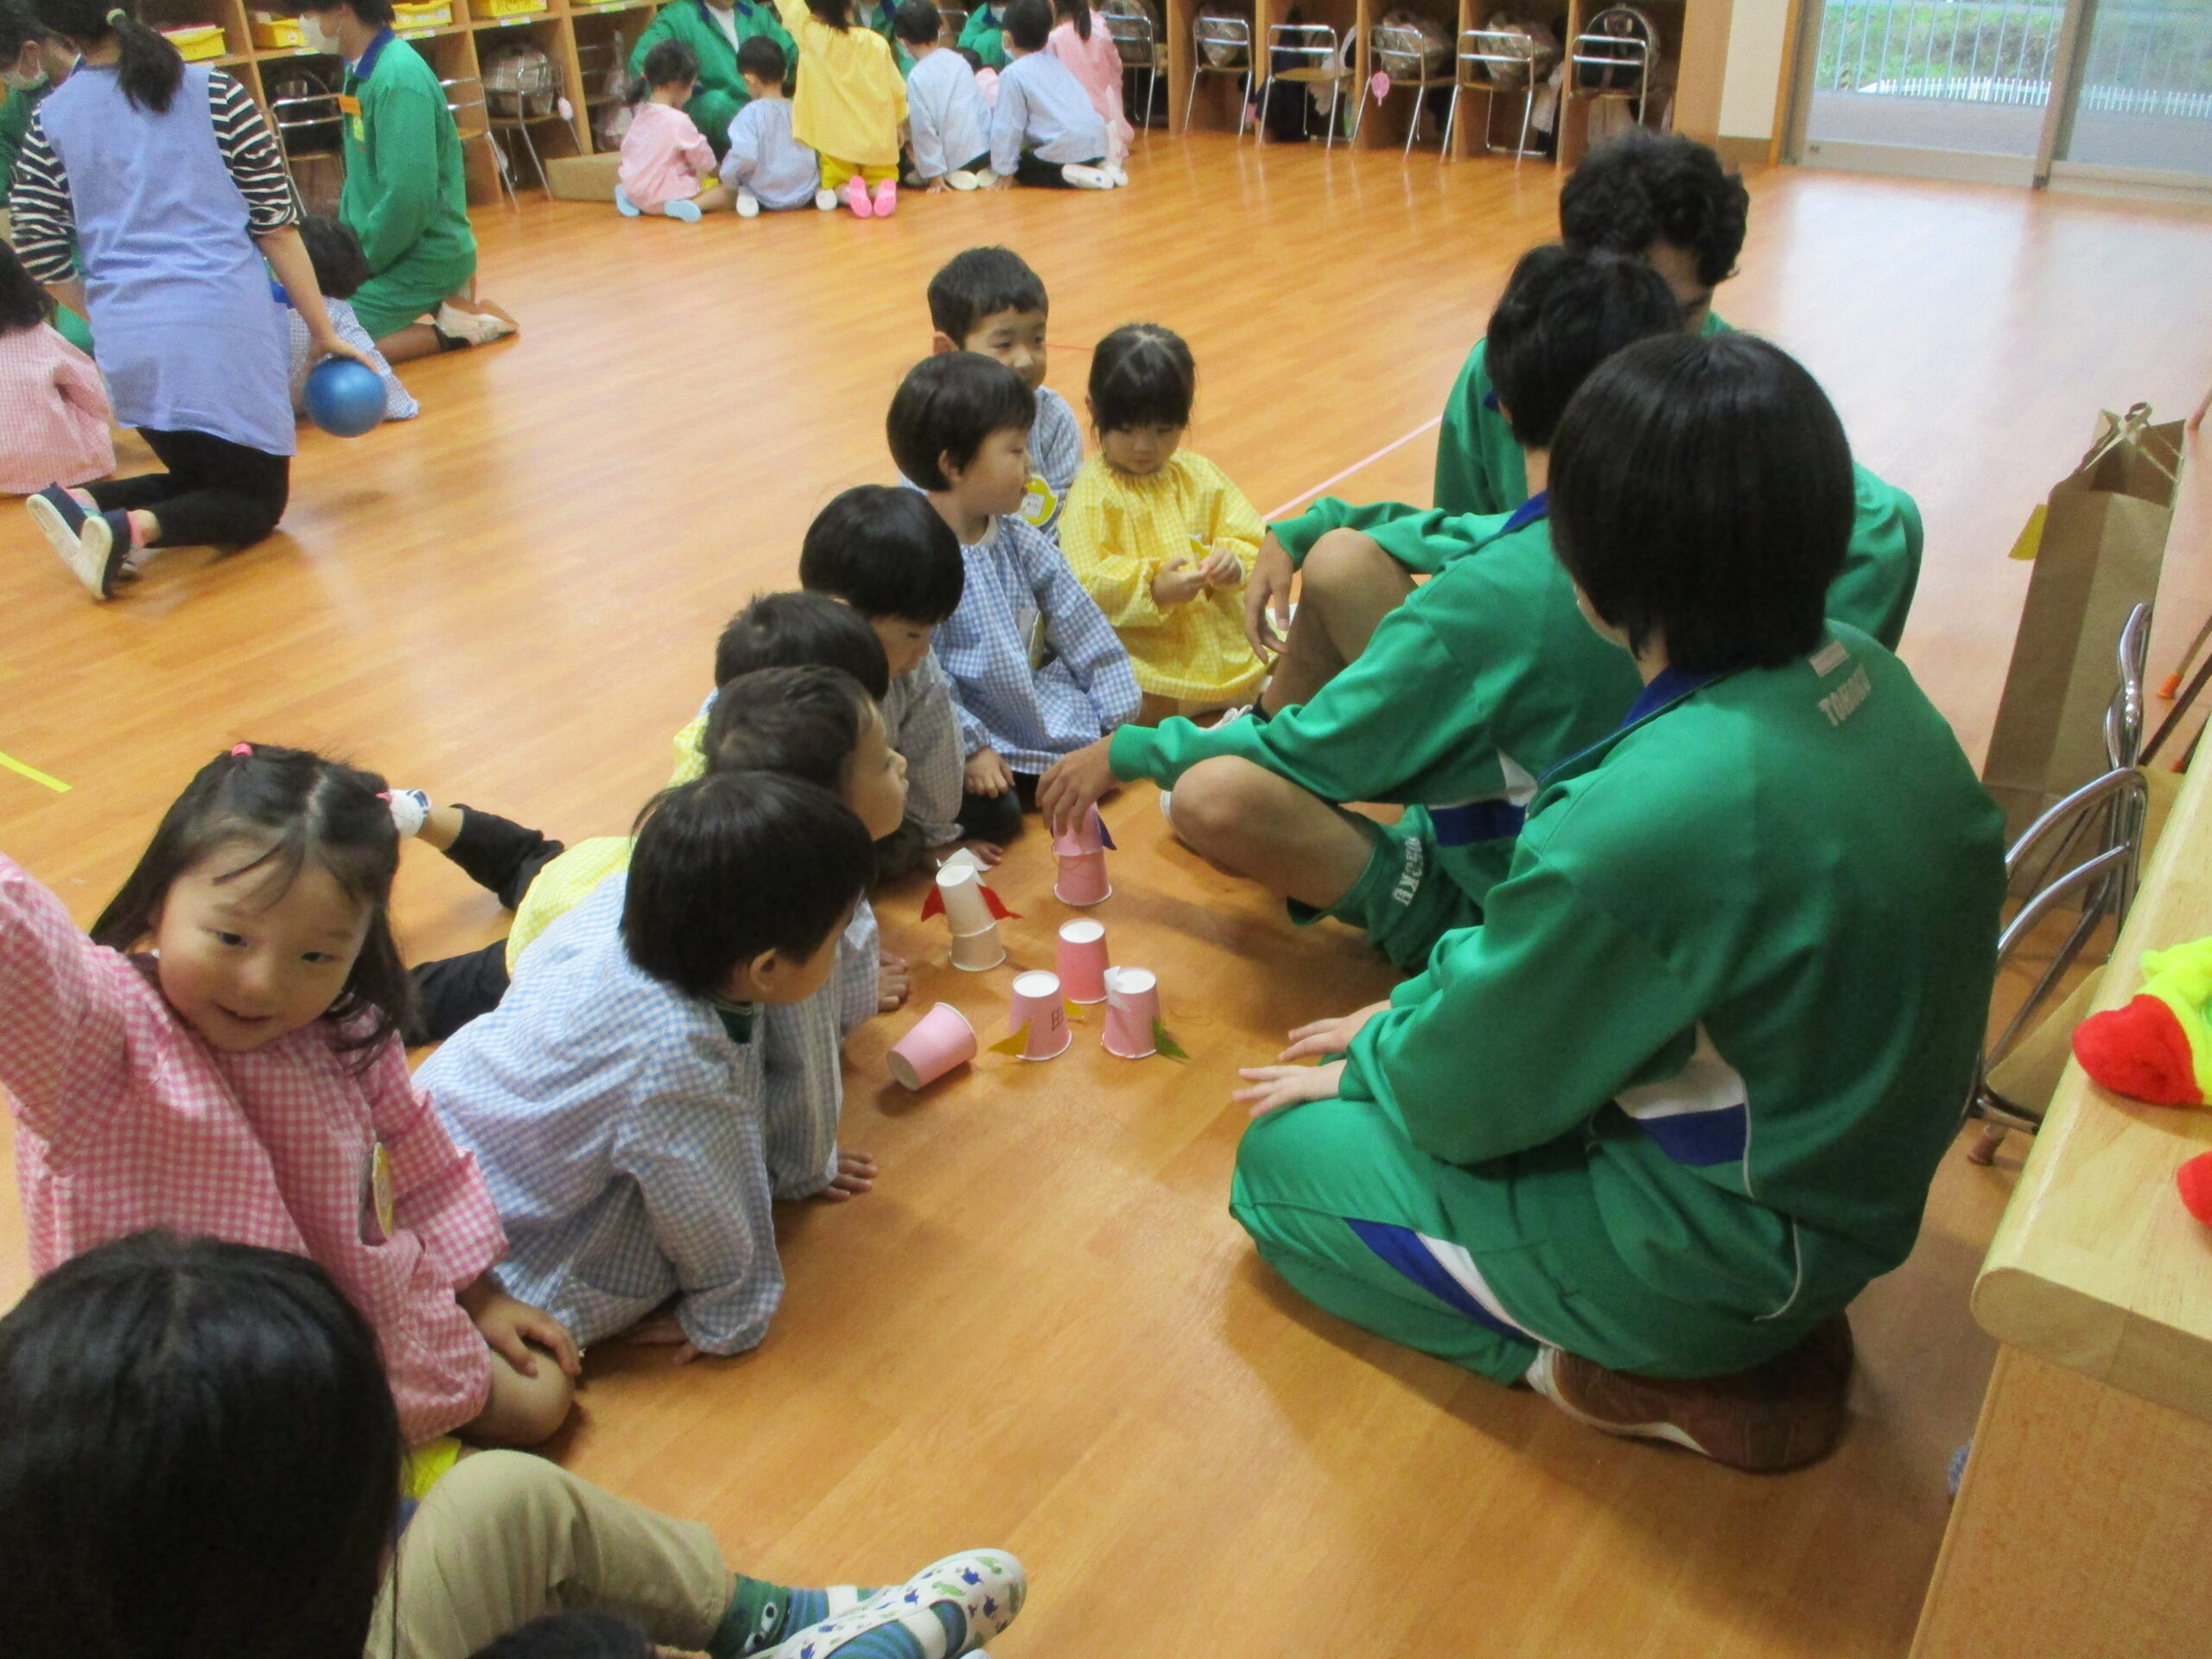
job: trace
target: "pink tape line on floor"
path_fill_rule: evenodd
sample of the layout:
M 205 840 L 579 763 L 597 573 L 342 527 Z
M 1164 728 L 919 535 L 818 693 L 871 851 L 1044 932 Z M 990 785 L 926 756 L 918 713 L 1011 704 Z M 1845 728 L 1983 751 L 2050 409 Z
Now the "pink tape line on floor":
M 1323 493 L 1335 485 L 1414 441 L 1440 424 L 1441 414 L 1429 419 L 1404 435 L 1264 515 L 1263 522 L 1271 523 L 1287 515 L 1294 510 Z

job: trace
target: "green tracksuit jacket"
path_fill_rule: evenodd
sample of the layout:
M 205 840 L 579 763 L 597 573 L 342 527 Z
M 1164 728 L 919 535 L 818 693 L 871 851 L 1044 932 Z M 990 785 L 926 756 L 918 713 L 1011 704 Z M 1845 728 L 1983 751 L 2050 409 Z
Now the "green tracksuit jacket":
M 1548 777 L 1483 925 L 1452 935 L 1352 1042 L 1338 1099 L 1282 1111 L 1255 1124 L 1241 1148 L 1233 1208 L 1294 1283 L 1344 1316 L 1510 1382 L 1526 1367 L 1535 1337 L 1618 1369 L 1686 1376 L 1736 1370 L 1783 1351 L 1910 1252 L 1935 1168 L 1955 1135 L 1987 1011 L 2004 884 L 2001 819 L 1946 723 L 1893 656 L 1859 632 L 1840 625 L 1809 659 L 1704 683 L 1669 672 L 1647 690 L 1627 724 Z
M 472 281 L 478 253 L 469 220 L 461 144 L 438 76 L 410 45 L 385 31 L 346 73 L 341 92 L 359 104 L 342 118 L 345 181 L 340 198 L 340 217 L 359 238 L 372 276 L 351 299 L 358 317 L 371 336 L 380 338 L 404 328 Z
M 1004 70 L 1008 61 L 1003 40 L 1003 10 L 988 4 L 977 4 L 971 12 L 957 41 L 958 46 L 976 52 L 985 67 Z
M 632 75 L 641 74 L 645 58 L 660 41 L 674 39 L 690 48 L 700 64 L 699 78 L 684 111 L 708 141 L 718 160 L 728 153 L 729 124 L 751 99 L 738 69 L 736 50 L 718 23 L 708 16 L 704 0 L 674 0 L 658 13 L 632 50 L 628 66 Z M 784 52 L 787 73 L 797 61 L 797 46 L 781 24 L 773 4 L 736 0 L 732 10 L 739 42 L 761 35 L 773 40 Z

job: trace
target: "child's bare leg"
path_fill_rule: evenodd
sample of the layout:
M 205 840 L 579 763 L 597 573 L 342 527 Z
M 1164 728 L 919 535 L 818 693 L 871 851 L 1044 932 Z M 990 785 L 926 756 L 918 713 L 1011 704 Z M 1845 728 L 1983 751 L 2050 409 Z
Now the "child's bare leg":
M 376 340 L 378 349 L 389 363 L 396 365 L 435 355 L 442 350 L 437 331 L 427 322 L 417 322 Z
M 574 1385 L 552 1354 L 539 1348 L 536 1376 L 524 1376 L 496 1351 L 491 1352 L 492 1387 L 486 1403 L 477 1417 L 458 1431 L 461 1437 L 479 1445 L 523 1448 L 540 1444 L 558 1430 L 568 1416 L 574 1400 Z
M 1146 692 L 1141 694 L 1141 705 L 1135 723 L 1143 727 L 1154 727 L 1178 712 L 1179 704 L 1176 699 Z
M 1339 530 L 1328 532 L 1317 541 L 1303 563 L 1298 610 L 1261 704 L 1268 714 L 1307 700 L 1361 654 L 1379 623 L 1414 590 L 1413 575 L 1363 532 Z
M 1227 872 L 1256 880 L 1275 894 L 1325 911 L 1339 902 L 1360 877 L 1371 856 L 1371 838 L 1344 811 L 1278 775 L 1240 757 L 1221 756 L 1201 762 L 1182 775 L 1172 792 L 1171 814 L 1175 832 L 1192 849 Z
M 735 194 L 728 187 L 717 182 L 703 188 L 694 199 L 694 203 L 702 212 L 731 211 L 734 207 Z

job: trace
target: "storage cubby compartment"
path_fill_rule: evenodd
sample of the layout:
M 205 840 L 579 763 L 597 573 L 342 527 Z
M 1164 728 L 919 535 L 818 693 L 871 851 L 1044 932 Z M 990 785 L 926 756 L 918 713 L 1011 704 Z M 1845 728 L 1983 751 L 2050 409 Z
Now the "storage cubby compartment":
M 633 0 L 619 0 L 612 5 L 575 8 L 570 14 L 582 97 L 578 103 L 588 143 L 601 153 L 620 149 L 620 137 L 614 125 L 626 106 L 628 61 L 636 44 L 652 22 L 656 9 Z

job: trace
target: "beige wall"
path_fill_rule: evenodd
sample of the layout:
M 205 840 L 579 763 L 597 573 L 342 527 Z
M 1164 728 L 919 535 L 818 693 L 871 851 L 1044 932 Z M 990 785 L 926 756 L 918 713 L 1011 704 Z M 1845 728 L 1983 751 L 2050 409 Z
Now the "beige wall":
M 1791 0 L 1733 0 L 1718 127 L 1723 137 L 1765 141 L 1772 137 L 1778 99 L 1787 67 L 1784 61 Z

